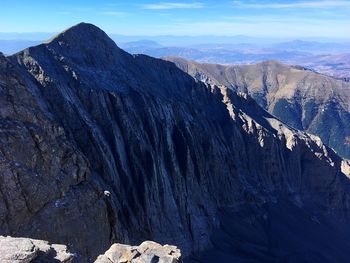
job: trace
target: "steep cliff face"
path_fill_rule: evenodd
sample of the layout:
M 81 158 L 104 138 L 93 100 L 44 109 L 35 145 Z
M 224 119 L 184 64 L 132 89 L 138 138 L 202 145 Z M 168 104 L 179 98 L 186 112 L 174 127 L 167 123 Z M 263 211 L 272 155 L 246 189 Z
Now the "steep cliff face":
M 171 57 L 166 59 L 172 61 L 180 68 L 197 79 L 206 82 L 217 85 L 224 85 L 235 91 L 239 91 L 247 93 L 253 97 L 261 106 L 284 122 L 297 129 L 304 130 L 313 134 L 320 136 L 323 142 L 335 149 L 340 155 L 346 158 L 350 158 L 350 85 L 349 83 L 316 73 L 301 67 L 291 66 L 272 61 L 251 65 L 235 65 L 231 66 L 210 64 L 202 64 L 178 58 Z
M 335 229 L 335 235 L 346 233 L 348 226 L 350 184 L 344 172 L 348 171 L 348 165 L 316 137 L 290 128 L 259 107 L 251 98 L 222 87 L 205 85 L 179 70 L 173 63 L 144 56 L 132 56 L 118 48 L 104 32 L 92 25 L 79 24 L 42 45 L 27 49 L 3 61 L 7 66 L 1 75 L 2 101 L 7 101 L 9 110 L 2 106 L 1 122 L 12 118 L 16 123 L 9 126 L 3 134 L 14 129 L 23 137 L 1 140 L 1 152 L 10 150 L 14 146 L 23 148 L 6 155 L 5 165 L 19 163 L 27 169 L 6 177 L 6 170 L 1 170 L 1 230 L 16 235 L 26 235 L 68 245 L 91 261 L 112 243 L 119 242 L 136 244 L 148 239 L 179 246 L 185 258 L 191 254 L 207 263 L 210 256 L 196 253 L 205 250 L 211 255 L 244 258 L 248 260 L 279 260 L 287 255 L 295 256 L 295 262 L 305 259 L 312 253 L 327 262 L 327 255 L 336 255 L 342 261 L 348 252 L 338 253 L 338 247 L 348 251 L 349 238 L 345 235 L 340 241 L 327 245 L 329 235 L 316 238 L 318 243 L 327 246 L 321 251 L 313 246 L 315 240 L 312 236 L 303 243 L 307 250 L 295 250 L 302 234 L 292 231 L 305 224 L 311 231 Z M 270 222 L 278 222 L 284 226 L 284 220 L 291 232 L 276 231 L 289 243 L 276 245 L 268 236 Z M 42 150 L 39 143 L 30 144 L 32 136 L 24 132 L 32 122 L 48 134 L 42 137 L 47 146 Z M 34 207 L 16 221 L 17 205 Z M 287 204 L 283 216 L 270 212 L 269 207 Z M 225 251 L 215 250 L 217 254 L 207 249 L 219 244 L 229 245 Z M 13 109 L 14 100 L 25 108 L 22 113 Z M 234 219 L 231 229 L 225 229 L 227 219 Z M 236 247 L 239 239 L 246 240 L 247 246 Z M 22 84 L 10 84 L 8 74 L 13 74 L 13 79 Z M 257 236 L 267 237 L 260 243 L 254 243 Z M 56 125 L 58 134 L 51 132 L 50 125 Z M 17 181 L 12 184 L 3 179 L 12 177 Z M 21 196 L 12 201 L 11 193 Z M 16 206 L 11 213 L 10 203 Z M 14 89 L 12 98 L 7 94 Z
M 95 249 L 93 245 L 96 241 L 104 244 L 103 249 L 108 247 L 110 226 L 107 219 L 106 205 L 98 191 L 97 186 L 90 184 L 91 172 L 88 161 L 84 156 L 66 137 L 63 127 L 58 124 L 48 110 L 46 101 L 42 98 L 36 84 L 25 79 L 25 74 L 21 77 L 8 60 L 0 55 L 0 182 L 0 233 L 4 235 L 9 234 L 19 236 L 23 235 L 56 241 L 67 244 L 77 244 L 88 243 L 92 254 L 98 253 L 102 247 Z M 97 224 L 100 229 L 95 229 Z

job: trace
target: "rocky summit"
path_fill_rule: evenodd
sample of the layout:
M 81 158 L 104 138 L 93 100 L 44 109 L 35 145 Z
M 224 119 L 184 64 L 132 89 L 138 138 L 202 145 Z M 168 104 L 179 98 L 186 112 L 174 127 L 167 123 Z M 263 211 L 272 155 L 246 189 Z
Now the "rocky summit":
M 224 86 L 200 82 L 181 70 L 173 63 L 142 55 L 130 55 L 122 50 L 101 30 L 93 25 L 82 23 L 67 30 L 41 45 L 29 48 L 9 57 L 0 56 L 0 234 L 46 240 L 54 244 L 63 244 L 84 262 L 94 262 L 99 255 L 106 260 L 112 254 L 117 256 L 139 253 L 139 248 L 111 244 L 138 244 L 148 240 L 179 247 L 184 262 L 348 262 L 350 247 L 350 198 L 349 163 L 341 158 L 318 137 L 288 126 L 263 109 L 247 94 L 236 92 Z M 147 258 L 159 263 L 160 258 L 179 255 L 175 247 L 161 247 L 151 242 Z M 142 258 L 137 254 L 127 259 Z
M 248 94 L 254 98 L 259 104 L 262 107 L 287 124 L 297 129 L 306 131 L 319 136 L 328 145 L 333 148 L 344 158 L 350 158 L 350 96 L 349 98 L 350 83 L 317 73 L 304 67 L 296 66 L 291 66 L 274 61 L 269 61 L 261 63 L 249 65 L 228 65 L 202 64 L 175 57 L 169 57 L 164 58 L 175 63 L 178 67 L 198 80 L 217 85 L 224 85 L 237 92 L 243 92 Z

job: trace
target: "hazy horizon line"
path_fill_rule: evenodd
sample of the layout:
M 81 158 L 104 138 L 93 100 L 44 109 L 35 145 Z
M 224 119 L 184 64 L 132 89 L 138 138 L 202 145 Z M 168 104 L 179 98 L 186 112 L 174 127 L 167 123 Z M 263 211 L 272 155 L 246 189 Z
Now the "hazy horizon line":
M 130 35 L 118 33 L 112 33 L 106 32 L 110 37 L 121 36 L 121 37 L 140 38 L 153 38 L 159 37 L 180 38 L 182 37 L 187 38 L 187 37 L 194 38 L 204 38 L 208 37 L 221 38 L 232 38 L 236 37 L 247 38 L 266 39 L 285 40 L 303 40 L 320 39 L 329 40 L 333 39 L 335 40 L 350 41 L 350 37 L 336 37 L 316 36 L 312 36 L 308 37 L 304 36 L 288 36 L 290 37 L 285 36 L 265 35 L 246 35 L 242 34 L 232 35 L 227 35 L 221 34 L 223 35 L 205 34 L 194 35 L 186 34 L 162 34 L 144 35 L 138 34 Z M 51 36 L 56 35 L 62 32 L 39 32 L 41 31 L 35 32 L 36 31 L 30 32 L 0 32 L 0 40 L 15 40 L 38 41 L 45 40 L 45 38 Z M 33 39 L 19 38 L 13 38 L 13 36 L 25 36 L 34 38 Z M 43 38 L 39 38 L 41 34 Z

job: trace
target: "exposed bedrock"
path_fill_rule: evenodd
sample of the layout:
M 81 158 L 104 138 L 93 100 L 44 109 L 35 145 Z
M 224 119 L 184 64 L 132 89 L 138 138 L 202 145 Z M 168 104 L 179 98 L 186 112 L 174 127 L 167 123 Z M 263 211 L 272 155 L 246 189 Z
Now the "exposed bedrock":
M 273 117 L 248 96 L 236 93 L 224 87 L 212 86 L 198 82 L 171 63 L 141 55 L 133 56 L 121 50 L 100 29 L 88 24 L 79 24 L 42 45 L 27 49 L 9 58 L 1 57 L 0 78 L 0 233 L 44 239 L 56 243 L 63 243 L 91 263 L 114 243 L 139 244 L 146 240 L 153 240 L 159 243 L 175 245 L 180 248 L 185 260 L 216 247 L 226 224 L 231 225 L 235 240 L 229 243 L 245 240 L 250 244 L 251 236 L 263 236 L 269 233 L 264 226 L 270 222 L 277 222 L 276 227 L 295 229 L 288 232 L 279 231 L 280 237 L 288 240 L 285 245 L 264 239 L 259 246 L 249 245 L 248 253 L 233 249 L 226 251 L 232 258 L 241 257 L 250 262 L 257 260 L 281 260 L 281 254 L 273 251 L 278 244 L 285 253 L 297 253 L 294 263 L 306 259 L 309 255 L 289 244 L 297 244 L 303 237 L 298 227 L 321 223 L 314 229 L 327 232 L 331 229 L 341 236 L 349 227 L 349 195 L 348 164 L 339 157 L 317 137 L 291 128 Z M 336 255 L 336 245 L 348 247 L 348 235 L 339 243 L 328 243 L 330 255 Z M 318 238 L 323 243 L 329 236 L 305 238 L 305 246 L 310 245 Z M 282 203 L 285 210 L 281 215 L 272 209 Z M 310 249 L 318 255 L 314 258 L 327 260 L 321 252 Z M 248 228 L 248 234 L 241 229 L 233 228 L 237 225 Z M 225 215 L 229 214 L 234 222 L 227 223 Z

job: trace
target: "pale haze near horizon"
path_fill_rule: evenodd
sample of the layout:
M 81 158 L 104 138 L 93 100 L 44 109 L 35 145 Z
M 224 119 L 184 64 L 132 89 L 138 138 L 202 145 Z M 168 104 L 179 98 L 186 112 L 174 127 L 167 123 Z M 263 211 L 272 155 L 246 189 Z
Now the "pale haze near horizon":
M 61 31 L 80 22 L 87 22 L 97 25 L 108 33 L 129 36 L 157 36 L 161 35 L 180 36 L 232 36 L 243 35 L 252 37 L 284 39 L 335 39 L 349 39 L 350 18 L 350 0 L 314 0 L 292 1 L 205 1 L 103 1 L 70 1 L 39 1 L 35 0 L 23 1 L 15 0 L 2 3 L 2 15 L 0 19 L 0 38 L 44 39 L 48 36 Z M 47 32 L 41 34 L 32 32 Z

